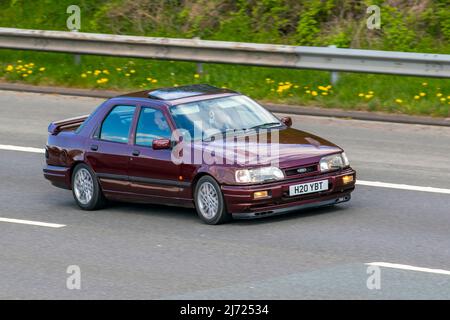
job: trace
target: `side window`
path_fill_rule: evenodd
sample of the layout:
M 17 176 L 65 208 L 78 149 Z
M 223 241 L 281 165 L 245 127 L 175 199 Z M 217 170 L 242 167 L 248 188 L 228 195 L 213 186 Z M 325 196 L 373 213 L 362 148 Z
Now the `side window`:
M 133 118 L 135 110 L 135 106 L 117 106 L 113 108 L 113 109 L 104 120 L 101 128 L 100 135 L 100 139 L 108 141 L 124 143 L 128 142 L 129 133 Z
M 141 110 L 136 131 L 136 139 L 135 144 L 142 146 L 152 146 L 153 139 L 170 139 L 171 135 L 171 130 L 167 121 L 162 111 L 152 108 L 146 107 Z

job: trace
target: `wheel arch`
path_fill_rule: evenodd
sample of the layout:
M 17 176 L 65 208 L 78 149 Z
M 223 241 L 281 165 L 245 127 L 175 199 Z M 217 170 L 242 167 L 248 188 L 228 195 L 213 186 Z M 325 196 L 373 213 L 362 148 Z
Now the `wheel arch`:
M 78 165 L 83 164 L 88 166 L 90 165 L 81 160 L 76 160 L 71 164 L 68 177 L 69 179 L 69 185 L 71 189 L 72 187 L 72 185 L 73 173 L 75 169 Z
M 197 186 L 198 181 L 203 177 L 205 176 L 209 176 L 215 180 L 219 185 L 220 187 L 220 184 L 214 176 L 207 172 L 203 171 L 197 173 L 191 183 L 191 195 L 193 200 L 195 195 L 195 190 Z

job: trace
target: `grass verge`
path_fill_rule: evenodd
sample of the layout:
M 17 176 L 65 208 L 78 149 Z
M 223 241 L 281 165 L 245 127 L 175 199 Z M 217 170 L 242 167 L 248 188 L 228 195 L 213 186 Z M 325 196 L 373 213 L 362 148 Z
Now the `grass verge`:
M 0 50 L 0 77 L 2 81 L 27 83 L 27 84 L 134 91 L 160 87 L 182 85 L 196 83 L 208 83 L 216 86 L 234 89 L 261 101 L 297 105 L 314 106 L 352 110 L 365 110 L 417 115 L 428 115 L 440 117 L 448 117 L 450 104 L 450 81 L 446 79 L 436 79 L 368 74 L 341 73 L 338 83 L 330 85 L 330 72 L 211 64 L 203 64 L 204 74 L 196 74 L 196 63 L 92 56 L 81 56 L 81 63 L 75 64 L 73 55 L 24 51 Z

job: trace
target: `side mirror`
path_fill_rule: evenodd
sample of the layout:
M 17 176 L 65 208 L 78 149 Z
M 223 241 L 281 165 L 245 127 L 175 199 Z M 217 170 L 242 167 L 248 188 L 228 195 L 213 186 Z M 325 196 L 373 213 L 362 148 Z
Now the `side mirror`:
M 291 127 L 292 125 L 292 118 L 288 116 L 286 117 L 284 117 L 279 120 L 288 127 Z
M 154 139 L 152 143 L 152 147 L 154 150 L 169 149 L 171 148 L 171 140 L 169 139 Z

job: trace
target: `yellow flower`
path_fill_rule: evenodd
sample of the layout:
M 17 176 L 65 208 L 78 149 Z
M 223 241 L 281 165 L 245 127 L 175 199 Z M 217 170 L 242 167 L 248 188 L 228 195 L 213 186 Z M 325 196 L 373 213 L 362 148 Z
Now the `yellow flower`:
M 324 96 L 328 95 L 328 92 L 322 92 L 321 94 Z
M 14 67 L 12 65 L 8 65 L 6 68 L 6 71 L 10 72 L 13 71 Z
M 375 93 L 373 91 L 369 91 L 368 93 L 369 95 L 373 95 Z
M 21 60 L 17 60 L 17 63 L 22 63 L 24 61 Z
M 94 76 L 95 74 L 96 76 L 100 74 L 102 72 L 99 70 L 95 70 L 94 72 Z
M 295 85 L 294 88 L 297 89 L 300 87 L 297 85 Z
M 423 82 L 422 85 L 423 86 L 427 86 L 429 84 L 427 82 Z
M 440 99 L 441 102 L 445 102 L 446 101 L 446 97 L 445 99 L 444 97 Z
M 122 68 L 118 68 L 120 67 L 116 68 L 116 71 L 120 72 L 121 70 L 122 72 Z
M 395 99 L 395 102 L 399 104 L 400 104 L 404 101 L 401 99 L 397 99 L 399 98 Z
M 34 72 L 31 70 L 26 71 L 29 73 L 27 74 L 32 74 Z
M 96 82 L 99 84 L 102 84 L 107 82 L 110 80 L 106 78 L 100 78 L 102 79 L 98 79 Z
M 128 77 L 131 75 L 128 73 L 126 73 L 125 76 Z
M 366 94 L 368 95 L 365 95 L 365 96 L 366 99 L 370 99 L 374 96 L 370 94 Z
M 173 84 L 174 87 L 178 87 L 180 85 L 176 84 Z
M 415 95 L 414 98 L 415 100 L 419 100 L 420 98 L 420 96 L 419 95 Z
M 448 98 L 446 99 L 450 99 L 450 95 L 446 97 Z
M 310 94 L 312 92 L 309 90 L 304 91 L 308 94 Z
M 82 73 L 81 76 L 82 78 L 86 78 L 87 76 L 87 74 L 86 73 Z
M 146 78 L 147 81 L 151 81 L 152 79 L 153 78 L 150 77 Z
M 437 93 L 436 96 L 438 97 L 440 97 L 444 94 L 440 93 Z
M 22 74 L 22 77 L 28 77 L 28 74 Z
M 92 74 L 92 71 L 88 70 L 90 71 L 85 72 L 88 74 Z
M 156 83 L 159 81 L 156 79 L 152 79 L 151 81 L 152 83 Z
M 194 73 L 194 78 L 199 78 L 200 76 L 200 75 L 196 73 L 195 75 Z
M 313 91 L 311 92 L 312 96 L 317 96 L 318 95 L 317 91 Z
M 39 71 L 43 72 L 44 71 L 47 69 L 45 67 L 41 67 L 40 69 L 39 67 Z
M 358 95 L 359 97 L 363 97 L 366 95 L 363 93 L 359 93 Z
M 422 97 L 426 96 L 426 93 L 422 92 L 418 94 Z
M 306 89 L 309 89 L 309 86 L 305 86 L 302 88 Z
M 331 89 L 332 87 L 333 86 L 329 85 L 328 84 L 327 89 Z
M 109 73 L 109 71 L 105 69 L 104 71 L 103 69 L 103 73 L 108 75 Z
M 133 68 L 131 71 L 130 69 L 130 73 L 132 73 L 132 74 L 136 72 Z
M 29 63 L 30 68 L 31 67 L 34 67 L 35 64 L 33 63 Z
M 329 89 L 326 87 L 322 86 L 318 86 L 318 90 L 319 89 L 323 91 L 327 91 Z

